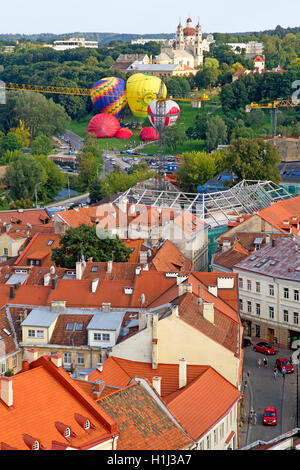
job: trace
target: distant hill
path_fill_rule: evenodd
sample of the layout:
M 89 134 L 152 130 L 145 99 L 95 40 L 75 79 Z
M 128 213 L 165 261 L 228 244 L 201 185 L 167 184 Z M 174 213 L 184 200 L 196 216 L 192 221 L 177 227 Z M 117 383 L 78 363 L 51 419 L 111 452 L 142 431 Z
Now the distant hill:
M 0 34 L 0 40 L 11 42 L 16 42 L 16 40 L 23 41 L 37 42 L 46 43 L 51 43 L 56 40 L 60 40 L 69 39 L 73 37 L 83 37 L 87 40 L 98 41 L 100 45 L 107 45 L 112 41 L 129 42 L 132 40 L 142 38 L 169 39 L 174 37 L 174 33 L 148 34 L 143 35 L 135 34 L 125 34 L 109 32 L 105 33 L 97 32 L 72 32 L 74 33 L 56 34 L 49 33 L 33 34 Z

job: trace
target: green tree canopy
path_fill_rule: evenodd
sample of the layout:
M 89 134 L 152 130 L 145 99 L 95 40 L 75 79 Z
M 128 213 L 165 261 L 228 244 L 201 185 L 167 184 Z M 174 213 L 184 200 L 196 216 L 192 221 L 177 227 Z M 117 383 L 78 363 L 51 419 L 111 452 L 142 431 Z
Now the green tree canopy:
M 239 180 L 247 179 L 252 180 L 270 180 L 277 184 L 280 180 L 280 176 L 277 167 L 280 162 L 280 158 L 276 149 L 272 144 L 266 143 L 261 140 L 256 140 L 245 138 L 237 138 L 239 139 L 233 140 L 224 154 L 224 156 L 222 164 L 223 168 L 234 173 Z
M 197 186 L 203 184 L 215 176 L 218 172 L 219 166 L 220 153 L 216 152 L 209 154 L 205 152 L 198 152 L 194 151 L 192 152 L 187 152 L 183 153 L 180 166 L 176 174 L 176 178 L 183 191 L 192 192 L 197 192 Z
M 59 247 L 53 249 L 52 254 L 52 259 L 58 267 L 75 268 L 76 262 L 81 260 L 83 256 L 85 259 L 92 258 L 96 262 L 107 261 L 112 260 L 118 262 L 124 262 L 128 261 L 131 251 L 118 237 L 112 238 L 107 237 L 102 239 L 97 236 L 96 227 L 82 224 L 77 227 L 68 229 L 66 233 L 62 236 Z
M 205 147 L 207 151 L 217 150 L 218 145 L 223 145 L 227 143 L 227 127 L 225 123 L 221 117 L 216 116 L 208 120 L 205 138 Z
M 44 172 L 43 167 L 40 162 L 36 160 L 33 156 L 27 155 L 29 156 L 20 156 L 13 160 L 7 170 L 4 180 L 9 187 L 9 191 L 10 197 L 14 200 L 26 199 L 34 197 L 35 189 L 36 184 L 44 181 Z
M 45 135 L 41 135 L 37 137 L 31 142 L 31 153 L 34 155 L 49 155 L 52 151 L 51 139 Z

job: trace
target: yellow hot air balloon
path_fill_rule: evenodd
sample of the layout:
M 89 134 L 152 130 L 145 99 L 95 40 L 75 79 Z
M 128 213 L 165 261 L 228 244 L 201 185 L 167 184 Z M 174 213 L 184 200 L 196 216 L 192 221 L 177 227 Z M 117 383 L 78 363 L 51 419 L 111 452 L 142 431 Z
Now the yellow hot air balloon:
M 128 104 L 133 114 L 138 117 L 147 117 L 147 109 L 149 104 L 152 100 L 156 99 L 161 87 L 162 82 L 160 78 L 153 76 L 140 73 L 136 73 L 131 76 L 127 81 L 126 87 Z M 162 92 L 162 98 L 166 98 L 167 94 L 167 88 L 163 83 Z

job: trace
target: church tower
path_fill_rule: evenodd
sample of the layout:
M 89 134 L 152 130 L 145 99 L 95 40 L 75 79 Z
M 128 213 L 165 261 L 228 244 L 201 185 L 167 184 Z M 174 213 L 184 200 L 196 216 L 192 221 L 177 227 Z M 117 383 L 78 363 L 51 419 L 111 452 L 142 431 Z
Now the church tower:
M 183 50 L 184 48 L 184 37 L 183 28 L 180 22 L 177 28 L 176 37 L 176 50 Z
M 198 66 L 203 64 L 203 58 L 202 39 L 202 30 L 201 26 L 198 20 L 198 23 L 195 29 L 195 33 L 194 50 L 194 65 L 195 69 Z

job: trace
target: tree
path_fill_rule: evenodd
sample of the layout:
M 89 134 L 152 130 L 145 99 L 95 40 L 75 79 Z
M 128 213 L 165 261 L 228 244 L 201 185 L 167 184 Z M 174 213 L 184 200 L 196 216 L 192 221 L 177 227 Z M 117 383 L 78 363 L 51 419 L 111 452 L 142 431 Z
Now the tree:
M 54 162 L 45 155 L 36 155 L 35 160 L 41 164 L 43 168 L 44 172 L 43 184 L 38 187 L 38 193 L 40 198 L 44 201 L 52 201 L 59 191 L 65 187 L 67 179 L 66 174 L 62 173 L 58 168 Z
M 85 259 L 92 258 L 96 262 L 107 261 L 112 260 L 118 262 L 127 262 L 132 251 L 125 246 L 122 240 L 121 241 L 117 235 L 116 238 L 98 238 L 95 226 L 89 225 L 81 224 L 77 227 L 68 229 L 61 239 L 60 246 L 52 250 L 52 260 L 58 266 L 69 268 L 75 268 L 76 262 L 80 260 L 84 257 Z
M 223 163 L 223 168 L 234 173 L 239 180 L 247 179 L 252 180 L 270 180 L 277 184 L 280 180 L 280 176 L 277 168 L 280 162 L 280 157 L 275 147 L 271 144 L 259 140 L 255 140 L 244 138 L 237 138 L 239 139 L 233 140 L 224 154 Z
M 11 130 L 17 137 L 21 144 L 23 148 L 28 148 L 30 144 L 30 140 L 31 136 L 29 129 L 26 128 L 24 122 L 21 120 L 20 119 L 19 125 L 15 128 L 11 129 Z
M 5 153 L 7 150 L 10 151 L 18 150 L 22 148 L 22 145 L 16 134 L 13 132 L 8 132 L 7 135 L 3 136 L 1 140 L 1 153 Z
M 52 151 L 51 139 L 48 137 L 44 135 L 40 135 L 33 140 L 31 144 L 31 153 L 34 155 L 49 155 Z
M 34 157 L 29 155 L 27 156 L 24 155 L 15 159 L 10 165 L 7 170 L 4 180 L 9 187 L 9 192 L 10 196 L 13 200 L 17 200 L 30 198 L 30 199 L 34 197 L 35 189 L 36 184 L 44 181 L 45 177 L 44 171 L 42 165 Z
M 235 96 L 231 84 L 225 84 L 221 89 L 220 97 L 222 108 L 224 113 L 227 114 L 232 111 L 235 107 Z
M 78 159 L 78 164 L 77 169 L 79 173 L 78 182 L 80 186 L 83 191 L 87 189 L 89 185 L 90 180 L 94 178 L 96 176 L 97 170 L 97 166 L 94 158 L 92 154 L 88 152 L 85 153 L 80 155 Z
M 197 186 L 202 184 L 214 177 L 218 170 L 219 153 L 209 154 L 205 152 L 198 152 L 194 151 L 192 152 L 187 152 L 183 153 L 183 157 L 181 160 L 181 164 L 176 174 L 176 178 L 183 191 L 192 192 L 197 192 Z
M 170 126 L 163 129 L 163 140 L 166 147 L 169 148 L 172 153 L 176 153 L 177 149 L 181 145 L 186 141 L 187 137 L 184 129 L 182 125 L 175 124 L 177 125 Z
M 97 177 L 91 180 L 89 184 L 88 191 L 89 189 L 89 197 L 91 204 L 97 203 L 99 201 L 104 198 L 103 186 L 101 181 L 102 180 Z
M 207 123 L 207 127 L 205 139 L 205 147 L 207 151 L 211 151 L 216 149 L 219 145 L 223 145 L 227 143 L 227 128 L 225 123 L 221 117 L 217 116 L 211 118 Z

